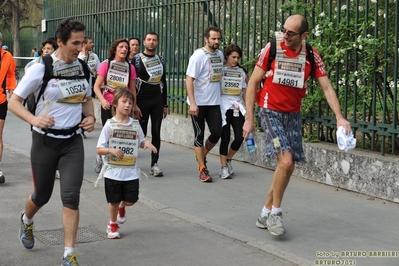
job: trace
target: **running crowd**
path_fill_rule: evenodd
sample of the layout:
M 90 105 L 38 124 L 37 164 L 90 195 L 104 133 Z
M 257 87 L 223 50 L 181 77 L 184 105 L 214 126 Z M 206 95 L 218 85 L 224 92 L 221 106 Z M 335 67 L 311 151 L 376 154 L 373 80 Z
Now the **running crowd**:
M 54 37 L 43 42 L 41 55 L 26 66 L 24 78 L 17 85 L 14 77 L 15 64 L 10 53 L 0 49 L 1 61 L 0 82 L 4 96 L 0 97 L 0 164 L 3 149 L 2 133 L 8 108 L 17 116 L 32 126 L 31 165 L 33 178 L 33 193 L 27 197 L 25 207 L 19 216 L 21 242 L 26 249 L 34 248 L 33 217 L 50 200 L 56 176 L 60 179 L 61 197 L 63 208 L 62 214 L 65 244 L 62 265 L 78 265 L 75 250 L 75 243 L 79 220 L 80 189 L 83 181 L 84 154 L 83 141 L 86 132 L 92 132 L 96 121 L 92 99 L 96 96 L 101 104 L 101 120 L 102 128 L 96 148 L 97 157 L 93 166 L 100 179 L 104 179 L 105 196 L 108 203 L 109 217 L 106 230 L 108 239 L 120 239 L 119 226 L 127 221 L 126 208 L 138 202 L 140 171 L 136 164 L 139 148 L 151 150 L 150 174 L 159 178 L 164 174 L 158 164 L 161 141 L 160 136 L 162 120 L 168 115 L 166 71 L 164 57 L 157 54 L 159 39 L 157 32 L 148 32 L 143 38 L 117 39 L 110 45 L 108 56 L 102 63 L 93 51 L 94 43 L 90 37 L 84 35 L 85 25 L 74 19 L 67 19 L 58 24 Z M 307 45 L 308 23 L 303 15 L 296 14 L 287 18 L 281 31 L 275 32 L 276 40 L 268 43 L 261 52 L 251 77 L 239 63 L 243 53 L 240 47 L 234 44 L 228 45 L 223 52 L 219 49 L 223 32 L 213 25 L 204 31 L 204 46 L 195 50 L 189 60 L 186 72 L 187 101 L 193 127 L 193 144 L 201 182 L 213 182 L 207 167 L 206 156 L 220 139 L 220 179 L 230 179 L 234 174 L 232 159 L 244 141 L 254 129 L 254 102 L 259 106 L 260 123 L 265 134 L 265 155 L 276 157 L 277 165 L 267 197 L 256 223 L 259 228 L 266 229 L 273 235 L 282 236 L 286 233 L 283 223 L 281 205 L 283 196 L 296 164 L 305 160 L 302 144 L 300 107 L 306 92 L 306 80 L 311 77 L 317 80 L 337 120 L 337 127 L 343 126 L 348 135 L 351 130 L 350 124 L 342 115 L 336 94 L 328 79 L 324 64 L 317 50 Z M 146 140 L 148 121 L 151 120 L 151 142 Z M 211 133 L 204 142 L 205 121 Z M 0 184 L 5 182 L 4 174 L 0 171 Z M 30 99 L 31 109 L 23 106 Z M 234 141 L 229 140 L 233 129 Z M 6 91 L 10 94 L 8 103 Z M 144 49 L 140 52 L 141 41 Z

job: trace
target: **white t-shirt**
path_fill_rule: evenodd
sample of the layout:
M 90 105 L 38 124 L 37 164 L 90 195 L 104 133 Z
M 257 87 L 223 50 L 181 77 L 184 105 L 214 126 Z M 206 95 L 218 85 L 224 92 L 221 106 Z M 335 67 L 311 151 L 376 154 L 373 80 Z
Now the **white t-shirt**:
M 204 52 L 202 48 L 195 50 L 191 57 L 190 56 L 188 67 L 187 65 L 186 75 L 194 78 L 194 96 L 197 106 L 216 105 L 220 105 L 220 95 L 221 85 L 220 81 L 218 82 L 211 82 L 212 67 L 208 56 Z M 221 62 L 224 62 L 224 58 L 223 54 L 220 50 L 216 50 L 215 54 L 221 57 Z M 189 100 L 187 96 L 187 102 L 190 106 Z
M 68 102 L 67 98 L 74 95 L 83 100 L 87 96 L 91 95 L 92 92 L 86 79 L 82 78 L 68 84 L 70 85 L 65 85 L 65 80 L 61 80 L 51 79 L 48 84 L 37 104 L 35 116 L 39 116 L 47 110 L 47 116 L 54 116 L 55 124 L 51 129 L 66 129 L 74 127 L 82 121 L 82 102 Z M 14 91 L 14 93 L 24 99 L 26 99 L 31 93 L 35 93 L 35 98 L 37 98 L 43 82 L 44 70 L 44 63 L 35 63 L 30 66 Z M 79 75 L 84 76 L 84 72 L 82 66 L 78 60 L 77 60 L 70 64 L 66 64 L 61 60 L 52 55 L 53 61 L 53 73 L 58 76 L 65 75 L 65 76 L 74 74 L 73 71 L 81 73 Z M 47 135 L 56 138 L 68 138 L 71 136 L 58 135 L 56 136 L 50 133 Z M 39 128 L 33 127 L 34 130 L 44 135 L 44 132 Z M 43 105 L 43 98 L 46 103 L 46 105 Z M 69 87 L 74 87 L 72 92 Z M 80 133 L 80 128 L 79 128 L 76 133 Z M 72 95 L 67 95 L 69 91 Z
M 126 181 L 138 179 L 139 175 L 136 167 L 120 167 L 108 164 L 108 155 L 103 155 L 102 158 L 106 168 L 105 167 L 104 177 L 115 180 L 122 181 Z M 100 134 L 97 145 L 97 148 L 102 147 L 108 148 L 109 146 L 110 133 L 111 129 L 110 120 L 108 120 L 105 124 Z M 139 139 L 139 147 L 144 140 L 145 142 L 145 136 L 140 126 Z M 124 126 L 129 126 L 134 122 L 133 118 L 129 118 L 129 122 Z M 111 120 L 116 121 L 114 117 Z M 137 160 L 136 163 L 137 166 Z
M 97 55 L 93 52 L 89 52 L 88 55 L 88 56 L 81 52 L 80 51 L 78 58 L 79 58 L 88 64 L 89 67 L 94 77 L 95 77 L 98 70 L 101 64 L 99 59 Z

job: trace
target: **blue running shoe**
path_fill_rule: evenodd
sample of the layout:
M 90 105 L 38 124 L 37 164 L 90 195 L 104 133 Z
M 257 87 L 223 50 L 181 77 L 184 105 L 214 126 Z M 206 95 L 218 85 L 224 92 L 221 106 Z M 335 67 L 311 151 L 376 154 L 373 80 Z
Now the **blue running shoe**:
M 34 242 L 33 227 L 34 229 L 33 223 L 29 225 L 25 224 L 23 221 L 23 216 L 25 213 L 25 211 L 21 211 L 20 216 L 20 226 L 19 237 L 22 244 L 26 249 L 32 249 L 34 246 Z

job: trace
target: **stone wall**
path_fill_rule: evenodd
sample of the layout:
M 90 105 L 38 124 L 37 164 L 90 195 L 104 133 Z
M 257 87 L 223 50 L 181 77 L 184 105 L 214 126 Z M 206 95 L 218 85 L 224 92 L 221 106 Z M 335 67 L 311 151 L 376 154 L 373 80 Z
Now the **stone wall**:
M 303 143 L 307 163 L 297 163 L 294 175 L 310 180 L 374 197 L 383 199 L 399 203 L 399 157 L 390 155 L 383 156 L 369 151 L 357 150 L 352 150 L 346 153 L 339 150 L 336 144 L 322 143 Z M 171 114 L 163 121 L 161 135 L 162 140 L 171 143 L 191 148 L 193 147 L 193 132 L 191 120 L 181 115 L 177 115 Z M 244 161 L 248 163 L 269 169 L 275 169 L 276 164 L 275 160 L 266 158 L 262 152 L 264 149 L 264 137 L 262 132 L 257 132 L 255 139 L 257 150 L 254 154 L 249 154 L 244 143 L 233 159 L 239 161 Z M 96 113 L 98 123 L 101 123 L 99 107 L 99 102 L 94 100 Z M 210 152 L 217 155 L 219 150 L 218 145 Z M 207 130 L 205 136 L 210 135 Z M 147 131 L 151 134 L 151 130 Z

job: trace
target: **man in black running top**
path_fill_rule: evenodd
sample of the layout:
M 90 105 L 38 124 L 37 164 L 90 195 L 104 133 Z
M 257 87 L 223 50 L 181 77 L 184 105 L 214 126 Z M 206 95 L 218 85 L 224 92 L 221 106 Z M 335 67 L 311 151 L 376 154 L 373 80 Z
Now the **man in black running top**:
M 161 125 L 162 121 L 167 115 L 168 108 L 167 101 L 167 91 L 165 67 L 165 61 L 163 57 L 156 54 L 156 50 L 159 43 L 158 33 L 152 32 L 147 32 L 143 41 L 144 51 L 134 56 L 131 63 L 136 68 L 137 80 L 136 78 L 137 100 L 137 110 L 135 110 L 135 116 L 139 118 L 141 127 L 145 135 L 147 135 L 147 127 L 149 118 L 151 118 L 151 127 L 152 143 L 158 151 L 158 153 L 151 153 L 151 169 L 150 174 L 158 177 L 163 176 L 163 173 L 158 166 L 159 153 L 161 141 L 160 137 Z

